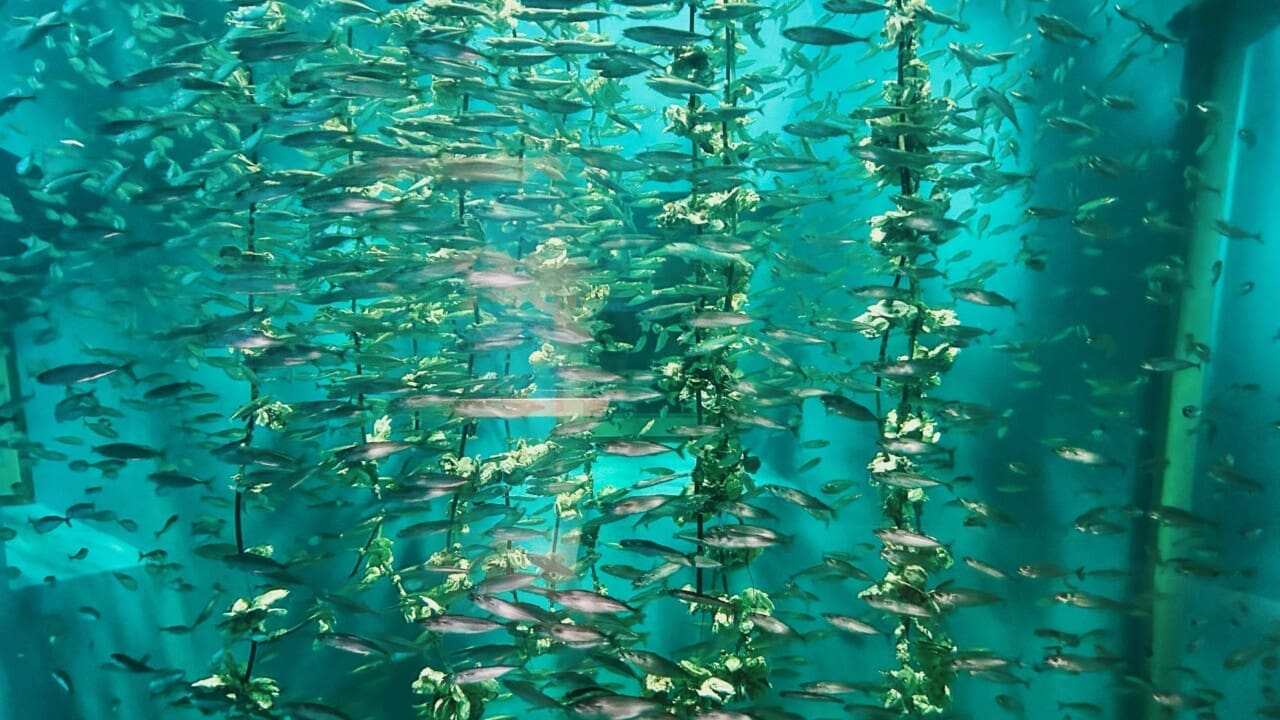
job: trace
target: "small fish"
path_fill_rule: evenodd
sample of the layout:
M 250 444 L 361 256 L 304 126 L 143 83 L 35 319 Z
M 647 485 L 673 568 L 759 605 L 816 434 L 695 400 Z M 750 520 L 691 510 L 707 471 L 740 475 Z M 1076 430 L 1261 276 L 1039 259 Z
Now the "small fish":
M 412 443 L 389 441 L 373 441 L 339 449 L 334 452 L 334 457 L 344 464 L 358 464 L 364 462 L 380 460 L 394 454 L 415 447 Z
M 90 502 L 84 502 L 82 503 L 77 503 L 67 508 L 64 515 L 69 519 L 79 519 L 92 518 L 98 513 L 95 504 Z
M 1015 108 L 1005 95 L 999 91 L 989 86 L 981 86 L 975 102 L 975 107 L 982 108 L 989 105 L 994 107 L 1013 124 L 1016 131 L 1021 131 Z
M 988 576 L 1001 579 L 1007 579 L 1008 575 L 1003 571 L 985 562 L 967 556 L 963 558 L 965 563 L 974 569 Z
M 645 44 L 669 47 L 677 47 L 691 45 L 701 40 L 709 39 L 706 35 L 663 26 L 635 26 L 624 29 L 622 33 L 626 38 Z
M 500 629 L 504 626 L 494 621 L 482 618 L 460 615 L 451 615 L 447 614 L 436 616 L 419 621 L 419 624 L 432 631 L 442 634 L 481 634 Z
M 893 487 L 904 489 L 913 489 L 935 487 L 945 484 L 933 478 L 909 471 L 896 470 L 887 472 L 875 473 L 869 477 L 872 481 Z
M 831 28 L 820 26 L 793 26 L 783 30 L 782 35 L 788 39 L 801 44 L 809 44 L 823 46 L 833 46 L 870 41 L 869 36 L 860 36 Z
M 1280 643 L 1276 638 L 1268 638 L 1254 642 L 1230 652 L 1224 659 L 1223 667 L 1229 670 L 1239 669 L 1274 650 Z
M 912 457 L 935 454 L 951 454 L 951 450 L 936 444 L 912 438 L 887 438 L 881 437 L 876 443 L 888 453 Z
M 1141 363 L 1141 367 L 1149 372 L 1162 373 L 1168 373 L 1180 371 L 1194 367 L 1198 369 L 1202 367 L 1201 363 L 1178 358 L 1164 357 L 1147 359 Z
M 58 669 L 54 669 L 51 673 L 54 680 L 62 690 L 69 695 L 74 694 L 74 685 L 70 676 L 66 671 Z
M 868 605 L 874 608 L 891 614 L 921 618 L 931 618 L 936 614 L 933 608 L 923 605 L 900 600 L 886 596 L 870 596 L 864 599 Z
M 199 383 L 186 381 L 170 383 L 153 388 L 144 393 L 143 399 L 148 400 L 164 400 L 173 398 L 188 390 L 198 390 L 203 388 Z
M 669 75 L 655 75 L 646 79 L 646 84 L 661 94 L 673 98 L 679 98 L 694 95 L 706 94 L 713 95 L 717 93 L 716 89 L 712 87 Z M 639 167 L 628 167 L 624 169 L 639 169 Z
M 567 608 L 589 614 L 615 614 L 627 612 L 632 613 L 639 612 L 634 608 L 620 601 L 600 594 L 584 590 L 568 590 L 548 593 L 549 599 Z
M 1265 487 L 1262 482 L 1235 469 L 1233 457 L 1229 456 L 1209 467 L 1208 474 L 1210 478 L 1224 485 L 1237 487 L 1249 492 L 1262 492 Z
M 36 377 L 36 381 L 42 384 L 67 386 L 75 384 L 93 381 L 119 372 L 123 372 L 136 382 L 137 378 L 133 373 L 132 367 L 136 363 L 132 362 L 121 365 L 97 362 L 90 363 L 76 363 L 59 366 L 39 373 Z
M 1090 44 L 1096 44 L 1096 38 L 1086 33 L 1077 26 L 1061 16 L 1046 14 L 1034 16 L 1040 34 L 1047 39 L 1057 42 L 1062 42 L 1069 39 L 1083 40 Z
M 848 290 L 849 293 L 862 299 L 873 300 L 900 300 L 910 296 L 910 290 L 905 287 L 898 287 L 882 285 L 867 285 L 853 288 Z
M 871 422 L 879 422 L 879 418 L 868 408 L 843 396 L 835 394 L 824 394 L 819 397 L 828 414 L 833 413 L 856 421 Z
M 37 519 L 28 519 L 34 530 L 39 534 L 47 534 L 63 524 L 70 526 L 70 518 L 62 516 L 48 515 Z
M 179 515 L 173 513 L 166 521 L 163 525 L 160 530 L 154 532 L 155 539 L 158 539 L 168 531 L 179 519 Z
M 55 407 L 55 419 L 59 422 L 66 422 L 85 417 L 97 417 L 107 412 L 95 396 L 95 392 L 93 389 L 80 393 L 68 390 L 68 395 L 59 401 Z
M 852 131 L 834 124 L 815 120 L 804 120 L 785 124 L 782 129 L 790 134 L 809 139 L 823 139 L 849 136 Z
M 147 479 L 156 484 L 157 493 L 162 488 L 182 489 L 200 485 L 208 486 L 211 482 L 200 478 L 173 470 L 164 470 L 149 474 Z
M 754 320 L 745 314 L 739 313 L 715 311 L 705 311 L 689 317 L 688 324 L 692 327 L 702 329 L 712 329 L 736 327 L 752 323 Z
M 703 605 L 714 608 L 721 609 L 731 609 L 734 607 L 732 603 L 718 597 L 697 592 L 690 590 L 676 589 L 669 591 L 669 594 L 681 601 L 697 605 Z
M 857 15 L 881 12 L 885 12 L 886 4 L 878 0 L 824 0 L 823 7 L 831 13 Z
M 834 509 L 817 498 L 795 488 L 770 484 L 766 484 L 760 488 L 801 508 L 821 519 L 827 519 L 834 516 Z
M 928 593 L 930 600 L 942 611 L 965 607 L 976 607 L 1003 602 L 1003 598 L 996 594 L 974 588 L 958 588 L 957 587 L 940 587 Z
M 1253 239 L 1260 243 L 1264 242 L 1261 232 L 1250 232 L 1220 219 L 1214 221 L 1213 225 L 1216 232 L 1225 237 L 1231 239 Z
M 1085 122 L 1076 118 L 1065 116 L 1055 116 L 1049 118 L 1045 121 L 1048 126 L 1054 129 L 1073 135 L 1083 137 L 1098 137 L 1102 134 L 1102 130 L 1097 126 Z
M 619 516 L 626 516 L 648 512 L 657 509 L 678 498 L 680 496 L 655 494 L 624 499 L 607 505 L 607 509 L 611 514 Z
M 387 652 L 376 643 L 372 641 L 352 634 L 331 632 L 317 633 L 316 642 L 346 652 L 362 656 L 386 656 Z
M 158 671 L 148 664 L 149 654 L 136 659 L 128 655 L 121 653 L 112 653 L 110 656 L 111 660 L 119 667 L 131 672 L 140 673 L 151 673 Z
M 881 528 L 873 531 L 882 541 L 907 547 L 922 549 L 935 549 L 944 547 L 941 542 L 931 537 L 900 528 Z
M 1017 55 L 1013 52 L 999 52 L 989 53 L 982 50 L 981 44 L 973 45 L 966 45 L 953 42 L 948 44 L 948 48 L 961 64 L 967 75 L 977 68 L 1004 64 Z
M 760 549 L 770 547 L 777 544 L 789 542 L 790 538 L 767 528 L 744 524 L 742 525 L 725 525 L 706 528 L 702 534 L 696 541 L 706 546 L 721 549 Z
M 1158 43 L 1166 45 L 1181 43 L 1178 39 L 1157 30 L 1151 23 L 1140 17 L 1130 10 L 1116 3 L 1115 8 L 1117 13 L 1123 18 L 1132 22 L 1138 26 L 1140 32 Z
M 671 452 L 676 449 L 661 444 L 648 441 L 636 440 L 618 440 L 605 442 L 598 444 L 599 450 L 606 454 L 628 457 L 642 457 Z
M 857 634 L 868 635 L 883 635 L 883 632 L 871 625 L 856 618 L 850 616 L 831 613 L 825 613 L 821 616 L 838 629 Z
M 22 94 L 14 92 L 0 98 L 0 116 L 7 114 L 17 107 L 23 102 L 37 99 L 34 94 Z
M 518 669 L 518 666 L 506 665 L 494 665 L 496 666 L 477 667 L 455 672 L 449 678 L 454 684 L 460 686 L 494 680 Z
M 93 451 L 113 460 L 130 461 L 150 459 L 161 457 L 162 452 L 153 448 L 132 443 L 122 442 L 94 446 Z
M 1128 613 L 1136 612 L 1137 608 L 1130 604 L 1114 600 L 1098 595 L 1081 591 L 1064 591 L 1054 595 L 1053 599 L 1060 603 L 1086 609 L 1094 609 L 1108 611 L 1118 611 Z
M 1114 110 L 1127 112 L 1136 110 L 1138 105 L 1135 99 L 1129 96 L 1111 95 L 1106 95 L 1099 98 L 1103 105 Z
M 975 304 L 991 307 L 1008 307 L 1016 310 L 1016 302 L 1009 299 L 995 292 L 971 287 L 951 287 L 951 293 L 956 299 Z
M 573 701 L 566 706 L 574 715 L 595 718 L 603 717 L 612 720 L 627 720 L 653 714 L 663 706 L 658 701 L 606 692 Z
M 830 161 L 815 158 L 799 156 L 773 156 L 761 158 L 755 161 L 755 167 L 760 170 L 771 172 L 788 173 L 814 169 L 820 167 L 830 167 Z
M 1124 467 L 1124 465 L 1099 453 L 1075 446 L 1067 445 L 1061 445 L 1054 448 L 1053 452 L 1060 457 L 1069 461 L 1097 467 Z

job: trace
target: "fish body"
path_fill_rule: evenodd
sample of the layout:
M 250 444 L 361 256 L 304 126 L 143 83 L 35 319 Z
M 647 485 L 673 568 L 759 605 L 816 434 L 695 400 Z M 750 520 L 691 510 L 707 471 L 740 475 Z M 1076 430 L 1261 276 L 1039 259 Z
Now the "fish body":
M 602 718 L 609 720 L 629 720 L 650 715 L 661 708 L 661 704 L 655 700 L 610 693 L 606 693 L 575 700 L 567 705 L 568 710 L 575 716 L 595 719 Z
M 551 593 L 548 595 L 551 600 L 569 609 L 589 614 L 607 614 L 634 613 L 638 611 L 629 605 L 613 598 L 585 590 L 568 590 Z
M 501 624 L 483 618 L 459 615 L 444 614 L 431 617 L 419 622 L 424 628 L 442 634 L 480 634 L 503 628 Z
M 838 629 L 857 634 L 868 635 L 883 635 L 882 631 L 863 621 L 850 616 L 831 613 L 825 613 L 821 616 Z
M 961 64 L 967 74 L 977 68 L 1004 64 L 1017 55 L 1010 51 L 989 53 L 982 50 L 980 45 L 963 45 L 959 43 L 952 42 L 948 44 L 948 48 L 952 54 Z
M 1264 242 L 1261 232 L 1251 232 L 1223 220 L 1215 220 L 1213 224 L 1215 231 L 1224 237 L 1231 239 L 1252 239 L 1260 243 Z
M 706 35 L 679 29 L 661 26 L 633 26 L 623 30 L 622 34 L 627 38 L 639 43 L 667 47 L 677 47 L 691 45 L 701 40 L 707 39 Z
M 111 660 L 119 667 L 131 672 L 138 673 L 151 673 L 158 671 L 148 664 L 149 655 L 145 655 L 140 658 L 134 658 L 128 655 L 121 653 L 114 653 L 110 655 Z
M 1198 369 L 1202 367 L 1201 363 L 1178 358 L 1166 357 L 1147 359 L 1141 363 L 1141 367 L 1145 370 L 1156 373 L 1169 373 L 1187 369 L 1194 367 Z
M 618 440 L 603 442 L 598 445 L 600 451 L 606 454 L 617 455 L 628 457 L 644 457 L 673 451 L 675 449 L 658 443 L 640 440 Z
M 110 459 L 125 461 L 133 461 L 157 458 L 162 456 L 162 452 L 156 449 L 132 443 L 122 442 L 114 442 L 93 447 L 94 452 Z
M 886 543 L 890 543 L 918 549 L 935 549 L 943 547 L 942 543 L 931 537 L 911 531 L 899 528 L 884 528 L 875 530 L 874 533 Z
M 710 547 L 721 549 L 757 549 L 766 548 L 781 543 L 787 542 L 791 539 L 763 526 L 744 525 L 725 525 L 706 528 L 697 542 Z
M 453 673 L 450 679 L 455 685 L 468 685 L 497 679 L 519 668 L 518 666 L 508 665 L 491 666 L 472 668 Z
M 902 489 L 913 489 L 935 487 L 945 484 L 933 478 L 909 471 L 896 470 L 871 474 L 870 479 L 875 482 Z
M 788 39 L 801 44 L 808 44 L 824 46 L 834 46 L 869 41 L 869 36 L 859 36 L 836 29 L 820 26 L 793 26 L 783 30 L 782 35 Z
M 833 413 L 853 420 L 867 422 L 879 422 L 879 418 L 868 408 L 843 396 L 835 394 L 824 394 L 819 397 L 828 414 Z
M 887 8 L 886 4 L 877 0 L 825 0 L 823 7 L 831 13 L 857 15 L 884 12 Z
M 1063 42 L 1067 40 L 1082 40 L 1090 44 L 1096 44 L 1096 37 L 1085 32 L 1073 23 L 1060 16 L 1048 14 L 1035 15 L 1034 20 L 1041 35 L 1047 39 L 1057 42 Z
M 96 362 L 88 363 L 75 363 L 58 366 L 42 372 L 36 376 L 36 381 L 42 384 L 67 386 L 96 380 L 119 372 L 123 372 L 136 382 L 137 378 L 133 373 L 133 362 L 122 364 L 116 364 Z
M 38 534 L 46 534 L 63 525 L 71 526 L 70 518 L 63 516 L 53 515 L 41 516 L 43 517 L 27 520 Z
M 1054 453 L 1065 460 L 1095 467 L 1119 467 L 1123 469 L 1124 465 L 1102 454 L 1075 446 L 1067 445 L 1061 445 L 1053 448 Z
M 1017 303 L 995 292 L 973 287 L 951 287 L 951 293 L 956 299 L 974 304 L 990 307 L 1008 307 L 1016 310 Z

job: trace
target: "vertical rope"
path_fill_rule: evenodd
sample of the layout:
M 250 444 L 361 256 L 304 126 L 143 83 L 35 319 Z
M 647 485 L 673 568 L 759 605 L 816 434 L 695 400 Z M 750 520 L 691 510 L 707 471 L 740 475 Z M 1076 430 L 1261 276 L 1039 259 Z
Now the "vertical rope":
M 237 555 L 243 555 L 246 550 L 243 526 L 244 504 L 243 481 L 247 466 L 242 463 L 239 467 L 239 481 L 236 486 L 234 502 L 234 526 Z M 256 252 L 256 202 L 250 201 L 248 209 L 246 252 L 251 253 Z M 247 685 L 251 678 L 257 655 L 258 641 L 251 639 L 249 652 L 242 681 Z M 244 437 L 240 445 L 245 448 L 252 446 L 256 425 L 256 413 L 250 412 L 247 417 Z M 260 389 L 256 376 L 250 376 L 250 407 L 257 401 L 260 395 Z M 251 104 L 255 102 L 254 97 L 256 90 L 253 78 L 252 67 L 248 67 L 247 72 Z M 247 300 L 247 310 L 251 313 L 257 309 L 254 294 L 249 294 Z M 251 154 L 251 161 L 255 166 L 259 162 L 258 153 L 255 147 Z M 259 127 L 255 124 L 251 134 L 258 131 Z

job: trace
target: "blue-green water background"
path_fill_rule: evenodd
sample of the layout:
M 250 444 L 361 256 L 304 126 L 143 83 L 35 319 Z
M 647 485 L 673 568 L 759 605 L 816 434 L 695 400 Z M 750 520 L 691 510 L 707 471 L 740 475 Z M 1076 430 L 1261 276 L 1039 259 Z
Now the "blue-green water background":
M 967 526 L 949 491 L 935 490 L 925 513 L 927 529 L 955 551 L 1010 571 L 1029 562 L 1122 573 L 1079 581 L 988 578 L 957 562 L 948 578 L 1002 595 L 1002 604 L 956 611 L 947 625 L 960 648 L 986 647 L 1024 663 L 1025 688 L 960 676 L 953 690 L 955 717 L 1089 717 L 1086 711 L 1059 710 L 1059 703 L 1094 702 L 1104 717 L 1130 717 L 1142 703 L 1121 677 L 1141 674 L 1148 646 L 1143 617 L 1063 606 L 1050 598 L 1069 586 L 1141 603 L 1152 543 L 1150 522 L 1123 518 L 1127 533 L 1095 537 L 1072 530 L 1073 518 L 1093 506 L 1152 505 L 1149 465 L 1163 417 L 1161 376 L 1143 374 L 1138 363 L 1182 345 L 1170 329 L 1178 307 L 1147 302 L 1143 268 L 1181 252 L 1183 238 L 1151 232 L 1141 218 L 1186 202 L 1178 136 L 1185 55 L 1180 48 L 1148 49 L 1117 80 L 1103 82 L 1133 33 L 1116 14 L 1062 4 L 970 3 L 964 12 L 969 31 L 927 32 L 926 51 L 956 41 L 1019 50 L 1004 74 L 1035 99 L 1018 105 L 1020 159 L 1006 170 L 1036 171 L 1034 181 L 978 201 L 1001 234 L 960 233 L 941 255 L 973 254 L 947 267 L 951 279 L 991 259 L 1004 264 L 986 286 L 1018 301 L 1016 310 L 959 305 L 961 320 L 996 332 L 962 352 L 937 394 L 993 408 L 997 420 L 945 437 L 956 449 L 957 494 L 997 505 L 1014 523 Z M 202 678 L 221 642 L 212 622 L 187 635 L 162 634 L 156 628 L 190 622 L 220 584 L 227 600 L 250 593 L 250 579 L 190 554 L 189 523 L 201 515 L 230 518 L 225 477 L 205 489 L 155 494 L 140 463 L 128 466 L 114 480 L 69 470 L 66 461 L 44 460 L 31 466 L 39 509 L 7 507 L 3 523 L 21 532 L 5 555 L 21 574 L 1 597 L 0 718 L 177 717 L 152 696 L 145 677 L 114 670 L 108 656 L 117 651 Z M 1278 221 L 1268 202 L 1276 157 L 1273 71 L 1280 42 L 1268 35 L 1248 50 L 1238 123 L 1256 134 L 1256 145 L 1236 143 L 1221 201 L 1230 223 L 1262 232 L 1266 242 L 1222 239 L 1210 361 L 1203 370 L 1205 418 L 1215 425 L 1187 438 L 1201 449 L 1194 510 L 1218 524 L 1201 556 L 1221 574 L 1188 579 L 1180 663 L 1196 672 L 1187 687 L 1211 687 L 1225 695 L 1213 710 L 1222 718 L 1252 717 L 1275 673 L 1261 662 L 1226 670 L 1225 656 L 1273 631 L 1275 615 L 1271 470 L 1275 449 L 1274 308 L 1280 305 L 1273 240 Z M 49 314 L 11 328 L 23 392 L 26 438 L 77 459 L 102 440 L 76 423 L 56 423 L 51 412 L 64 391 L 30 381 L 40 369 L 84 359 L 83 348 L 110 348 L 140 359 L 139 373 L 160 371 L 200 382 L 220 399 L 198 408 L 159 407 L 137 401 L 138 390 L 127 381 L 97 383 L 97 400 L 124 413 L 113 424 L 127 441 L 159 447 L 205 477 L 228 476 L 233 466 L 215 462 L 174 424 L 184 413 L 231 412 L 245 400 L 246 384 L 151 349 L 149 334 L 193 321 L 208 297 L 151 295 L 160 258 L 183 251 L 155 234 L 157 207 L 122 209 L 141 248 L 95 242 L 59 257 L 38 306 Z M 780 215 L 775 239 L 787 259 L 808 260 L 814 269 L 769 257 L 755 269 L 749 312 L 800 321 L 806 314 L 851 319 L 863 310 L 842 288 L 885 279 L 864 273 L 831 237 L 865 233 L 864 219 L 886 207 L 857 188 L 844 140 L 814 142 L 813 151 L 833 162 L 827 177 L 796 184 L 832 199 Z M 784 583 L 831 551 L 852 552 L 874 577 L 882 571 L 873 529 L 882 525 L 875 489 L 868 487 L 827 523 L 789 506 L 771 504 L 792 543 L 768 550 L 736 586 L 750 582 L 774 595 L 779 608 L 816 617 L 827 611 L 868 616 L 855 595 L 865 584 L 848 580 L 804 585 L 818 600 L 787 598 Z M 123 105 L 161 102 L 152 90 L 123 94 L 92 84 L 41 43 L 4 60 L 10 87 L 21 88 L 41 61 L 39 98 L 0 120 L 3 147 L 20 158 L 70 137 L 92 139 L 101 112 Z M 408 718 L 416 658 L 352 675 L 361 662 L 301 635 L 262 652 L 258 667 L 294 699 L 321 699 L 357 718 Z M 817 492 L 821 484 L 844 477 L 862 484 L 876 431 L 829 414 L 813 398 L 803 403 L 796 434 L 751 430 L 742 442 L 765 462 L 759 478 Z M 886 640 L 826 633 L 820 622 L 795 622 L 811 639 L 776 650 L 774 690 L 795 689 L 808 680 L 870 681 L 893 663 Z M 246 535 L 283 553 L 303 553 L 312 539 L 345 533 L 363 514 L 360 507 L 310 507 L 309 498 L 282 492 L 246 516 Z M 811 99 L 829 97 L 846 113 L 876 92 L 842 93 L 852 82 L 889 76 L 891 61 L 845 48 L 835 66 L 812 75 Z M 92 501 L 138 522 L 138 532 L 90 522 L 94 535 L 33 534 L 24 520 L 80 502 L 92 484 L 105 487 Z M 1053 643 L 1033 633 L 1038 628 L 1100 633 L 1076 651 L 1114 655 L 1124 662 L 1116 671 L 1076 675 L 1032 669 Z M 1039 222 L 1023 216 L 1025 205 L 1070 206 L 1106 194 L 1120 198 L 1106 219 L 1125 231 L 1116 238 L 1086 239 L 1065 221 Z M 670 653 L 709 631 L 671 598 L 646 603 L 645 647 Z M 1088 143 L 1073 143 L 1043 125 L 1054 113 L 1080 116 L 1089 103 L 1080 88 L 1131 95 L 1138 106 L 1131 112 L 1087 111 L 1105 135 Z M 827 331 L 836 348 L 795 348 L 793 359 L 835 376 L 875 357 L 875 342 Z M 130 33 L 126 12 L 79 7 L 76 16 L 118 33 L 94 55 L 114 78 L 141 68 L 119 45 Z M 1096 45 L 1047 43 L 1024 18 L 1049 6 L 1103 37 Z M 1125 469 L 1094 469 L 1061 461 L 1049 451 L 1054 438 L 1089 446 L 1123 462 Z M 1269 487 L 1254 495 L 1213 483 L 1203 470 L 1225 456 Z M 759 133 L 805 117 L 808 98 L 770 99 L 753 127 Z M 661 460 L 604 461 L 596 468 L 597 484 L 624 486 Z M 395 612 L 349 619 L 344 631 L 414 637 Z M 1139 164 L 1131 175 L 1110 179 L 1078 169 L 1088 154 L 1110 154 Z M 626 156 L 668 140 L 658 120 L 612 140 Z M 312 371 L 273 381 L 269 394 L 286 400 L 318 397 Z M 149 575 L 128 553 L 161 547 L 184 567 L 175 575 Z M 635 534 L 668 543 L 676 530 L 666 521 L 633 530 L 627 522 L 607 526 L 602 543 Z M 773 696 L 768 703 L 808 717 L 844 717 L 838 706 Z M 943 51 L 932 59 L 935 91 L 966 84 L 956 63 Z M 489 420 L 468 452 L 481 455 L 505 449 L 506 428 Z M 749 47 L 758 68 L 775 66 L 785 42 L 770 25 L 768 48 Z M 1113 398 L 1091 395 L 1090 381 L 1141 380 L 1131 393 Z M 1023 238 L 1048 254 L 1040 272 L 1014 262 Z M 512 437 L 546 438 L 549 420 L 511 421 Z M 396 556 L 419 562 L 438 547 L 435 540 L 398 544 Z M 183 8 L 213 38 L 224 9 Z M 660 106 L 669 102 L 632 79 L 627 102 Z M 9 0 L 4 17 L 38 16 L 54 6 Z M 59 559 L 88 541 L 92 566 L 89 573 Z M 318 575 L 335 589 L 343 583 L 350 552 Z M 566 652 L 540 662 L 543 668 L 580 668 L 582 657 Z M 789 15 L 788 25 L 811 24 L 822 10 L 802 4 Z M 1163 20 L 1172 11 L 1162 3 L 1136 3 L 1134 11 Z M 175 512 L 182 520 L 160 543 L 147 537 Z M 141 582 L 136 592 L 121 587 L 110 572 L 127 571 Z M 501 356 L 479 357 L 476 372 L 502 371 Z M 10 196 L 30 222 L 40 215 L 15 189 Z M 860 18 L 845 29 L 874 33 L 875 19 Z M 51 678 L 62 670 L 76 683 L 70 695 Z M 1026 711 L 998 706 L 998 693 L 1013 697 Z M 526 711 L 513 702 L 495 705 L 489 714 Z M 489 237 L 508 251 L 511 239 L 495 227 Z M 85 143 L 89 155 L 111 152 L 104 141 Z M 800 441 L 831 440 L 827 448 L 803 451 Z M 76 611 L 87 604 L 102 613 L 95 622 Z M 632 591 L 619 581 L 613 591 L 625 599 Z M 529 372 L 517 352 L 513 373 Z M 195 589 L 174 590 L 175 576 Z M 957 196 L 955 212 L 974 201 Z M 816 455 L 822 463 L 799 472 Z

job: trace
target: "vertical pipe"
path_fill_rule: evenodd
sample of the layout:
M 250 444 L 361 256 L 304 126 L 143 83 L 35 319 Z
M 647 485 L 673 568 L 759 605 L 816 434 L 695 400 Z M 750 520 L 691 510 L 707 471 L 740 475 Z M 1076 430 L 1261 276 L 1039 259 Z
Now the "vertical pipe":
M 234 506 L 234 528 L 237 553 L 242 556 L 246 549 L 243 530 L 243 517 L 244 499 L 243 490 L 238 486 L 235 491 Z M 248 222 L 246 244 L 246 251 L 251 253 L 256 251 L 256 202 L 250 202 L 248 209 Z M 257 655 L 258 645 L 257 640 L 251 640 L 242 682 L 247 686 L 251 678 Z M 249 412 L 246 421 L 246 430 L 241 445 L 246 448 L 252 445 L 256 422 L 256 412 Z M 256 402 L 260 394 L 260 389 L 256 377 L 250 380 L 250 404 Z M 247 73 L 250 97 L 252 104 L 257 90 L 254 84 L 252 68 L 248 67 Z M 254 295 L 250 294 L 247 299 L 247 310 L 252 313 L 256 308 Z M 256 148 L 251 156 L 252 164 L 257 165 L 259 160 Z M 246 467 L 241 463 L 239 470 L 242 483 Z M 257 125 L 252 132 L 257 132 Z
M 1231 40 L 1243 36 L 1242 16 L 1233 2 L 1214 5 L 1227 36 L 1217 38 L 1214 57 L 1201 59 L 1213 65 L 1188 68 L 1188 72 L 1206 73 L 1208 96 L 1187 98 L 1192 103 L 1210 101 L 1222 115 L 1205 119 L 1206 145 L 1192 162 L 1202 178 L 1191 196 L 1191 213 L 1184 259 L 1190 281 L 1182 291 L 1170 357 L 1182 356 L 1186 336 L 1207 342 L 1212 330 L 1216 286 L 1211 282 L 1213 264 L 1219 260 L 1223 241 L 1213 224 L 1229 215 L 1228 199 L 1223 192 L 1229 185 L 1238 112 L 1242 100 L 1247 44 Z M 1156 690 L 1176 690 L 1185 618 L 1185 578 L 1161 560 L 1178 555 L 1175 546 L 1186 530 L 1159 524 L 1155 530 L 1155 554 L 1149 557 L 1147 570 L 1153 602 L 1150 630 L 1151 655 L 1148 676 Z M 1203 405 L 1204 371 L 1189 370 L 1170 374 L 1161 435 L 1160 456 L 1165 462 L 1153 494 L 1156 504 L 1191 510 L 1197 466 L 1197 442 L 1187 440 L 1196 422 L 1182 414 L 1181 407 Z M 1147 718 L 1153 720 L 1173 717 L 1174 710 L 1148 701 Z

